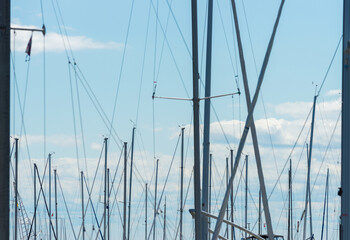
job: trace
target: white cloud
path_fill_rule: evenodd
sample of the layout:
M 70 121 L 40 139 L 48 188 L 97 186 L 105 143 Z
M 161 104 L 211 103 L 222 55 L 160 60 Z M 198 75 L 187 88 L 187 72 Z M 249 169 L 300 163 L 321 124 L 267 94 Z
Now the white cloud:
M 93 39 L 86 36 L 68 36 L 68 41 L 66 36 L 60 34 L 55 32 L 47 31 L 45 39 L 45 50 L 48 52 L 62 52 L 70 48 L 74 51 L 81 50 L 106 49 L 113 50 L 120 50 L 124 48 L 124 45 L 120 43 L 112 41 L 104 42 L 97 41 Z M 15 50 L 24 53 L 31 35 L 31 32 L 17 30 L 14 38 L 13 30 L 12 33 L 12 41 L 11 39 L 12 47 L 12 51 Z M 37 54 L 43 51 L 43 41 L 42 34 L 38 32 L 34 32 L 33 36 L 32 45 L 32 54 Z M 27 25 L 12 24 L 12 27 L 25 28 L 39 28 L 35 26 Z M 13 46 L 13 39 L 15 42 L 15 46 Z

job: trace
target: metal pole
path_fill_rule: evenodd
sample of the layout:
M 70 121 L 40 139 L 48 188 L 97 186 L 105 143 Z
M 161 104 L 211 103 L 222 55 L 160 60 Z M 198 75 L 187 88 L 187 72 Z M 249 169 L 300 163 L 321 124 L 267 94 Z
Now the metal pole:
M 258 221 L 258 234 L 260 235 L 262 232 L 262 225 L 261 206 L 262 208 L 261 203 L 261 191 L 259 188 L 259 206 Z
M 154 210 L 153 227 L 153 240 L 155 240 L 156 226 L 157 207 L 157 189 L 158 173 L 158 169 L 159 159 L 157 159 L 156 166 L 156 170 L 155 187 L 155 193 L 154 206 Z
M 123 240 L 126 240 L 127 235 L 126 234 L 126 215 L 127 207 L 126 209 L 127 197 L 127 191 L 126 187 L 127 183 L 127 142 L 124 142 L 124 194 L 123 211 Z
M 130 176 L 129 191 L 129 195 L 128 212 L 128 240 L 130 239 L 130 221 L 131 209 L 131 205 L 132 181 L 133 162 L 134 150 L 134 141 L 135 129 L 136 129 L 134 126 L 132 133 L 131 154 L 130 171 Z
M 107 145 L 108 138 L 104 138 L 105 152 L 105 156 L 104 173 L 104 212 L 103 216 L 104 226 L 104 231 L 103 238 L 106 240 L 107 233 L 106 232 L 106 217 L 107 199 L 107 156 L 108 148 L 107 150 L 108 144 Z
M 51 207 L 51 154 L 50 152 L 48 156 L 49 164 L 49 239 L 51 240 L 51 225 L 52 223 L 51 218 L 52 214 Z
M 164 219 L 163 234 L 163 240 L 166 240 L 166 198 L 165 196 L 164 211 Z
M 9 240 L 9 186 L 10 182 L 9 173 L 10 140 L 10 0 L 0 1 L 0 213 L 0 239 Z
M 145 187 L 145 240 L 147 240 L 147 215 L 148 203 L 147 205 L 148 201 L 147 199 L 148 195 L 147 197 L 148 193 L 148 185 L 146 182 Z
M 350 74 L 349 70 L 350 48 L 350 2 L 347 0 L 343 0 L 343 44 L 342 75 L 342 117 L 341 152 L 341 187 L 339 190 L 339 194 L 341 197 L 341 208 L 340 239 L 345 240 L 350 239 L 350 218 L 349 220 L 350 212 L 350 173 L 350 126 L 348 123 L 350 122 Z
M 290 192 L 291 191 L 290 199 L 291 205 L 290 203 L 291 221 L 291 240 L 293 240 L 293 185 L 292 170 L 292 162 L 290 159 L 291 178 L 291 183 L 290 190 L 291 188 Z
M 110 238 L 110 185 L 109 187 L 110 181 L 110 170 L 111 169 L 107 168 L 107 234 L 108 238 L 107 239 L 109 240 Z
M 212 154 L 210 154 L 209 157 L 209 192 L 208 209 L 208 213 L 211 213 L 211 201 L 212 185 Z M 211 218 L 208 218 L 208 229 L 210 229 L 211 223 Z M 210 238 L 211 233 L 210 232 L 208 234 L 210 240 Z
M 325 194 L 324 201 L 323 216 L 322 221 L 321 236 L 321 240 L 323 240 L 324 226 L 325 226 L 324 221 L 325 223 L 326 207 L 327 203 L 328 187 L 329 170 L 328 168 L 327 171 L 327 176 L 326 181 Z M 326 224 L 328 224 L 327 222 Z M 328 225 L 327 226 L 328 228 Z
M 15 226 L 14 239 L 17 240 L 17 236 L 18 232 L 17 227 L 18 229 L 18 138 L 15 138 L 15 177 L 14 175 L 15 179 L 15 220 L 14 224 Z
M 248 155 L 246 155 L 245 164 L 246 175 L 245 180 L 245 229 L 248 229 L 247 217 L 248 207 L 248 202 L 247 204 L 248 196 Z M 247 233 L 245 233 L 245 238 L 247 238 Z
M 288 231 L 287 240 L 291 240 L 291 159 L 290 162 L 290 168 L 288 172 Z
M 233 197 L 233 185 L 231 189 L 231 194 L 230 199 L 231 197 L 231 222 L 234 222 L 233 217 L 234 210 Z M 231 148 L 230 153 L 230 171 L 232 175 L 233 165 L 233 151 Z M 231 226 L 231 240 L 235 239 L 234 232 L 234 228 L 235 227 Z
M 229 183 L 229 187 L 226 191 L 224 199 L 221 207 L 213 236 L 214 240 L 218 238 L 219 233 L 223 220 L 225 207 L 227 206 L 228 202 L 229 195 L 238 166 L 241 154 L 249 131 L 249 127 L 252 126 L 252 135 L 256 160 L 257 165 L 260 184 L 260 188 L 262 191 L 263 202 L 265 211 L 265 218 L 267 222 L 269 240 L 273 240 L 274 237 L 268 203 L 261 163 L 258 153 L 257 139 L 255 129 L 253 124 L 253 113 L 258 97 L 259 93 L 264 77 L 265 72 L 269 59 L 273 45 L 274 40 L 277 29 L 284 4 L 285 0 L 282 0 L 275 23 L 271 37 L 269 43 L 268 48 L 265 55 L 262 67 L 259 75 L 258 82 L 253 99 L 250 104 L 250 97 L 248 103 L 248 115 L 246 121 L 244 130 L 237 151 L 235 165 Z M 241 64 L 243 78 L 245 83 L 245 87 L 246 95 L 249 94 L 249 89 L 247 85 L 247 78 L 244 60 L 242 45 L 239 31 L 238 20 L 235 4 L 234 0 L 231 0 L 234 15 L 236 31 L 239 48 L 239 52 Z
M 56 225 L 55 223 L 56 227 L 56 239 L 60 238 L 59 237 L 58 230 L 58 216 L 57 203 L 58 205 L 57 200 L 57 171 L 58 170 L 54 169 L 54 180 L 55 196 L 55 215 Z
M 308 169 L 307 170 L 307 183 L 306 190 L 305 207 L 304 209 L 305 213 L 304 226 L 303 239 L 306 239 L 306 233 L 307 213 L 307 208 L 309 203 L 310 205 L 310 217 L 311 215 L 311 203 L 310 184 L 310 171 L 311 167 L 312 147 L 313 141 L 314 125 L 315 115 L 316 105 L 317 95 L 314 96 L 313 105 L 312 119 L 311 126 L 310 141 L 309 146 L 307 162 Z M 310 218 L 310 237 L 314 236 L 313 235 L 312 228 L 312 218 Z
M 228 188 L 229 174 L 229 168 L 228 163 L 228 159 L 226 156 L 226 185 Z M 229 229 L 229 225 L 226 225 L 226 234 L 223 236 L 226 236 L 227 240 L 229 238 L 229 234 L 228 229 Z M 229 219 L 229 207 L 227 204 L 226 213 L 226 219 Z
M 208 0 L 208 14 L 207 37 L 206 60 L 205 90 L 205 94 L 204 117 L 204 123 L 203 146 L 203 165 L 202 174 L 203 178 L 202 183 L 202 210 L 208 213 L 208 179 L 209 163 L 210 141 L 210 111 L 211 79 L 211 71 L 212 49 L 212 33 L 213 11 L 213 0 Z M 208 217 L 204 215 L 201 215 L 201 229 L 201 234 L 202 240 L 208 240 Z
M 197 0 L 191 0 L 192 22 L 192 53 L 193 75 L 193 122 L 194 126 L 193 130 L 194 138 L 194 201 L 196 218 L 195 219 L 195 240 L 201 240 L 201 210 L 200 187 L 200 135 L 199 114 L 198 83 L 199 79 L 198 62 L 198 37 L 197 14 Z
M 84 183 L 83 185 L 84 177 L 83 171 L 81 171 L 81 197 L 82 203 L 81 201 L 82 207 L 82 236 L 83 240 L 85 240 L 85 221 L 84 208 L 85 210 L 84 205 L 84 193 L 83 189 Z
M 181 184 L 180 197 L 180 240 L 184 239 L 183 238 L 183 179 L 184 177 L 183 172 L 184 152 L 184 129 L 186 128 L 181 128 L 181 159 L 180 176 L 181 180 L 180 186 Z
M 37 210 L 36 212 L 37 208 L 37 199 L 36 192 L 37 194 L 36 185 L 36 169 L 37 167 L 35 163 L 34 166 L 34 217 L 33 215 L 34 219 L 34 240 L 38 239 L 37 238 L 37 233 L 36 229 L 37 225 L 36 216 Z

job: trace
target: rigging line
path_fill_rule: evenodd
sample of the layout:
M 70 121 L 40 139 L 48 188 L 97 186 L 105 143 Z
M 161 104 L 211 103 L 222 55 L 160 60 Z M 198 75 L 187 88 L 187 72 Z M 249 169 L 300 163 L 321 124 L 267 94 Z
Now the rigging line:
M 90 99 L 99 115 L 107 128 L 111 125 L 111 122 L 110 122 L 108 117 L 107 116 L 96 96 L 88 82 L 85 76 L 79 67 L 79 66 L 76 62 L 76 66 L 78 70 L 81 75 L 81 78 L 78 74 L 78 79 L 79 79 L 86 92 L 86 93 Z M 122 141 L 121 139 L 114 128 L 112 128 L 114 135 L 111 135 L 116 144 L 120 151 L 122 149 L 120 145 L 120 144 Z M 118 139 L 118 141 L 114 138 L 117 137 Z
M 306 119 L 305 120 L 302 128 L 298 135 L 298 136 L 293 146 L 291 151 L 288 156 L 286 161 L 279 175 L 277 180 L 272 189 L 270 195 L 269 193 L 268 199 L 270 199 L 277 185 L 280 180 L 281 176 L 285 169 L 296 146 L 303 131 L 307 122 L 308 118 L 309 118 L 312 111 L 312 108 L 311 108 Z
M 53 0 L 51 0 L 52 8 L 53 6 L 54 13 L 58 26 L 59 31 L 61 36 L 64 47 L 65 52 L 68 59 L 69 61 L 69 56 L 66 45 L 64 38 L 64 33 L 63 35 L 59 19 L 58 17 L 56 8 L 54 3 Z
M 88 169 L 86 153 L 85 141 L 84 132 L 83 122 L 82 115 L 80 99 L 79 87 L 77 77 L 76 64 L 74 64 L 75 82 L 76 88 L 76 92 L 78 107 L 79 116 L 80 124 L 81 135 L 83 151 L 85 163 L 85 169 L 87 178 L 89 181 Z
M 126 50 L 127 48 L 129 33 L 131 21 L 134 5 L 134 0 L 132 0 L 131 10 L 130 11 L 128 23 L 127 30 L 123 52 L 121 64 L 118 80 L 116 92 L 114 102 L 112 117 L 109 131 L 109 135 L 111 134 L 114 121 L 116 108 L 121 82 L 122 75 L 124 63 Z
M 156 64 L 157 50 L 158 28 L 158 22 L 157 20 L 158 14 L 159 0 L 157 0 L 156 13 L 155 12 L 156 16 L 155 31 L 154 51 L 153 62 L 153 88 L 155 93 L 156 84 L 157 85 L 155 76 L 156 68 Z M 152 0 L 151 1 L 152 3 Z
M 258 70 L 255 55 L 253 46 L 252 42 L 252 39 L 251 35 L 248 21 L 247 16 L 245 5 L 243 0 L 242 1 L 243 9 L 245 21 L 247 28 L 248 36 L 251 50 L 254 64 L 256 75 L 258 78 Z M 267 116 L 264 98 L 263 95 L 263 93 L 261 93 L 262 104 L 263 106 L 266 122 L 269 135 L 270 145 L 271 143 L 272 152 L 274 160 L 276 171 L 277 175 L 279 171 L 278 169 L 277 160 L 275 154 L 275 152 L 270 130 L 269 123 Z M 283 200 L 284 198 L 284 196 L 282 188 L 280 181 L 278 182 L 281 193 Z
M 60 16 L 63 27 L 63 28 L 65 35 L 65 36 L 67 40 L 68 46 L 70 50 L 73 60 L 75 61 L 74 53 L 73 53 L 69 38 L 68 39 L 67 29 L 65 24 L 63 18 L 60 6 L 57 0 L 55 0 L 56 2 L 57 7 L 59 15 Z M 58 22 L 57 22 L 59 26 L 60 29 L 61 27 Z
M 171 14 L 173 18 L 178 30 L 185 45 L 187 51 L 191 59 L 192 59 L 192 55 L 190 50 L 189 49 L 187 42 L 186 42 L 183 34 L 180 28 L 177 20 L 173 12 L 171 5 L 170 5 L 168 0 L 166 0 L 166 2 L 169 8 Z
M 230 61 L 233 71 L 236 77 L 237 73 L 237 72 L 234 66 L 232 56 L 229 45 L 227 36 L 225 27 L 224 26 L 224 22 L 222 16 L 221 8 L 220 7 L 219 2 L 218 0 L 216 1 L 218 9 L 221 22 L 221 23 L 223 30 L 225 38 L 225 40 L 227 48 L 229 55 Z M 238 88 L 238 85 L 237 86 Z
M 44 19 L 44 15 L 43 6 L 42 0 L 40 0 L 41 13 L 42 21 L 43 25 L 45 23 Z
M 71 99 L 71 103 L 73 118 L 73 123 L 75 139 L 75 148 L 77 160 L 78 173 L 80 173 L 80 169 L 79 158 L 78 144 L 77 135 L 76 125 L 75 112 L 74 102 L 73 89 L 72 83 L 71 70 L 71 62 L 69 61 L 68 60 L 69 77 L 70 91 Z
M 24 118 L 23 116 L 23 112 L 22 107 L 19 90 L 18 87 L 17 77 L 14 66 L 15 65 L 14 62 L 13 62 L 14 76 L 14 90 L 15 94 L 14 95 L 14 100 L 16 95 L 17 95 L 21 116 L 22 122 Z M 23 126 L 24 136 L 26 144 L 27 153 L 30 164 L 31 164 L 32 164 L 32 160 L 30 154 L 28 142 L 26 130 L 25 124 L 23 121 Z M 33 170 L 31 165 L 30 165 L 31 170 Z M 14 61 L 13 57 L 12 60 L 12 61 Z M 32 177 L 34 176 L 32 175 L 31 175 Z
M 63 199 L 66 211 L 68 215 L 68 217 L 72 231 L 75 239 L 79 239 L 76 236 L 73 225 L 69 210 L 68 209 L 67 203 L 65 198 L 63 190 L 61 184 L 58 173 L 57 174 L 57 178 L 61 192 Z
M 326 79 L 327 79 L 328 74 L 332 65 L 334 60 L 339 48 L 341 41 L 342 43 L 343 36 L 342 34 L 339 40 L 336 48 L 333 55 L 330 63 L 327 70 L 323 80 L 320 86 L 320 88 L 317 95 L 319 95 L 322 89 Z
M 181 134 L 181 132 L 180 132 L 176 145 L 172 158 L 167 175 L 165 180 L 161 194 L 157 205 L 157 212 L 158 212 L 165 189 L 170 173 L 175 157 L 180 140 Z M 154 220 L 151 226 L 150 232 L 148 236 L 148 240 L 150 237 L 151 233 L 155 223 Z
M 164 38 L 166 42 L 170 53 L 173 61 L 174 61 L 175 66 L 178 73 L 181 81 L 186 93 L 187 97 L 189 98 L 190 95 L 189 94 L 186 87 L 185 83 L 181 74 L 181 72 L 177 63 L 175 59 L 174 53 L 173 52 L 171 48 L 168 40 L 166 36 L 166 34 L 158 17 L 158 14 L 157 16 L 158 22 L 164 36 Z M 152 8 L 155 12 L 155 7 L 152 1 L 151 2 Z
M 143 58 L 142 62 L 141 73 L 139 89 L 138 98 L 137 108 L 136 115 L 135 125 L 137 126 L 139 114 L 140 103 L 142 88 L 144 73 L 144 69 L 145 63 L 146 53 L 148 38 L 149 29 L 151 4 L 149 4 L 148 15 L 147 26 L 146 30 L 146 34 L 144 46 Z
M 143 203 L 144 198 L 143 200 L 143 197 L 142 197 L 145 191 L 145 189 L 143 188 L 141 193 L 140 196 L 137 207 L 135 212 L 138 213 L 139 213 L 139 208 L 142 201 Z M 136 218 L 134 218 L 131 224 L 131 228 L 129 229 L 133 229 L 133 227 L 136 221 Z M 142 216 L 142 214 L 139 214 L 138 223 L 136 227 L 136 230 L 139 223 L 140 219 Z M 138 231 L 135 231 L 135 235 L 136 233 Z M 129 200 L 130 202 L 130 199 Z
M 154 75 L 154 86 L 153 91 L 155 92 L 156 90 L 159 78 L 160 68 L 161 70 L 161 65 L 163 57 L 164 48 L 165 42 L 165 38 L 163 38 L 161 50 L 158 66 L 157 74 L 156 78 Z M 168 26 L 170 15 L 170 9 L 169 9 L 166 22 L 165 31 L 165 35 L 167 34 Z M 157 17 L 158 15 L 158 11 L 157 9 L 156 16 Z M 156 18 L 156 22 L 158 25 L 158 22 Z M 151 5 L 152 0 L 150 2 Z M 172 5 L 172 2 L 171 3 Z
M 317 181 L 319 175 L 324 162 L 329 149 L 336 129 L 338 125 L 339 120 L 342 112 L 340 110 L 336 123 L 332 132 L 332 134 L 329 141 L 324 154 L 323 157 L 322 161 L 317 174 L 311 190 L 311 194 L 312 193 Z
M 91 191 L 89 191 L 89 186 L 88 188 L 87 182 L 84 176 L 84 180 L 86 188 L 88 193 L 89 199 L 88 204 L 90 201 L 91 205 L 95 219 L 96 222 L 98 226 L 99 231 L 98 231 L 100 234 L 102 239 L 103 239 L 102 234 L 100 230 L 99 221 L 98 221 L 95 209 L 93 205 L 93 203 L 91 199 Z M 97 235 L 98 237 L 98 232 Z

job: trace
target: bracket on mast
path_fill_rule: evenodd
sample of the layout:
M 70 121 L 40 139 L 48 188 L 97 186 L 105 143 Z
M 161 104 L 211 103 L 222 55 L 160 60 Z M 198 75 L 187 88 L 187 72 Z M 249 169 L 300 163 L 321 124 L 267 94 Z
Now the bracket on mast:
M 12 27 L 9 29 L 16 31 L 16 30 L 25 31 L 37 32 L 41 32 L 43 35 L 44 37 L 46 34 L 46 28 L 44 24 L 43 25 L 41 29 L 35 28 L 24 28 L 16 27 Z

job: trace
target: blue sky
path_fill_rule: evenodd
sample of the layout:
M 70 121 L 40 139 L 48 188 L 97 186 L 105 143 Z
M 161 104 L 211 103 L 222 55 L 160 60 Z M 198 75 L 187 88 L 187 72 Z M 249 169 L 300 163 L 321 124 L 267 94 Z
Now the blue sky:
M 185 184 L 189 182 L 193 161 L 191 130 L 192 111 L 190 102 L 157 99 L 153 102 L 151 98 L 155 80 L 157 84 L 156 96 L 190 98 L 192 93 L 191 49 L 191 14 L 189 1 L 154 0 L 150 6 L 150 1 L 134 1 L 128 37 L 127 32 L 132 1 L 93 1 L 42 1 L 43 13 L 39 1 L 12 1 L 12 26 L 41 27 L 44 20 L 47 30 L 45 41 L 45 68 L 43 58 L 43 39 L 40 33 L 34 33 L 31 62 L 25 62 L 25 48 L 31 33 L 17 32 L 12 38 L 12 117 L 11 136 L 20 136 L 20 154 L 21 168 L 20 191 L 28 212 L 32 214 L 31 164 L 36 161 L 42 174 L 44 167 L 44 153 L 55 152 L 53 165 L 60 174 L 68 204 L 74 216 L 74 225 L 77 230 L 80 224 L 79 187 L 79 171 L 88 171 L 90 185 L 96 168 L 104 136 L 111 137 L 108 121 L 111 121 L 117 92 L 116 110 L 113 126 L 119 136 L 109 143 L 109 155 L 111 171 L 115 171 L 120 154 L 121 141 L 131 142 L 131 132 L 138 112 L 135 152 L 135 183 L 133 195 L 133 206 L 140 206 L 139 214 L 133 213 L 133 219 L 141 219 L 132 229 L 136 239 L 143 237 L 143 187 L 146 182 L 150 185 L 149 207 L 153 201 L 155 157 L 160 159 L 159 193 L 163 186 L 174 151 L 180 130 L 179 126 L 186 126 L 186 165 Z M 262 95 L 259 99 L 254 115 L 257 128 L 267 186 L 267 193 L 271 192 L 309 113 L 316 85 L 320 86 L 340 38 L 342 29 L 342 1 L 295 1 L 286 1 L 262 88 Z M 214 177 L 215 213 L 222 199 L 225 159 L 229 154 L 229 148 L 236 149 L 246 115 L 245 97 L 232 25 L 232 12 L 229 1 L 214 1 L 212 95 L 237 92 L 236 78 L 243 95 L 212 100 L 217 116 L 212 110 L 211 149 L 217 170 Z M 319 236 L 326 167 L 330 168 L 331 177 L 330 212 L 332 237 L 336 237 L 339 208 L 339 201 L 336 192 L 339 182 L 340 140 L 340 124 L 337 120 L 340 110 L 341 76 L 341 52 L 339 49 L 318 99 L 312 173 L 311 180 L 313 184 L 320 169 L 312 196 L 314 200 L 313 209 L 315 235 Z M 251 96 L 255 90 L 255 86 L 280 1 L 237 0 L 237 5 L 247 67 Z M 295 217 L 300 219 L 305 194 L 306 164 L 305 144 L 308 140 L 309 118 L 292 155 L 293 166 L 298 166 L 295 175 Z M 174 239 L 178 219 L 179 179 L 179 152 L 178 148 L 165 193 L 169 207 L 168 214 L 169 224 L 168 237 Z M 284 171 L 270 201 L 274 227 L 277 233 L 286 234 L 286 211 L 285 206 L 287 171 Z M 252 224 L 256 222 L 257 180 L 251 141 L 249 136 L 244 152 L 250 159 L 250 170 L 253 174 L 249 178 L 251 194 L 249 220 Z M 205 37 L 206 1 L 199 1 L 199 58 L 200 74 L 203 82 L 205 69 Z M 70 62 L 74 59 L 90 86 L 107 117 L 102 120 L 82 83 L 82 73 L 74 73 L 74 68 L 68 66 L 67 51 Z M 185 239 L 192 239 L 193 222 L 186 210 L 193 207 L 192 189 L 191 185 L 185 211 Z M 98 173 L 98 183 L 93 192 L 93 200 L 101 216 L 101 206 L 98 199 L 101 194 L 102 169 Z M 236 209 L 238 223 L 243 221 L 242 192 L 238 191 Z M 112 223 L 115 227 L 112 233 L 120 236 L 121 227 L 118 211 L 114 210 Z M 44 69 L 46 91 L 46 143 L 44 139 Z M 27 136 L 21 131 L 22 117 L 19 102 L 23 105 L 25 99 L 24 121 Z M 122 207 L 121 188 L 116 196 L 117 206 Z M 87 224 L 91 235 L 92 218 L 90 212 Z M 68 238 L 73 238 L 72 232 L 66 221 Z M 237 179 L 236 188 L 243 190 Z M 121 179 L 120 166 L 116 178 Z M 150 206 L 147 213 L 152 216 L 152 210 Z M 143 73 L 142 68 L 144 52 L 145 56 Z M 163 234 L 158 230 L 159 240 Z

